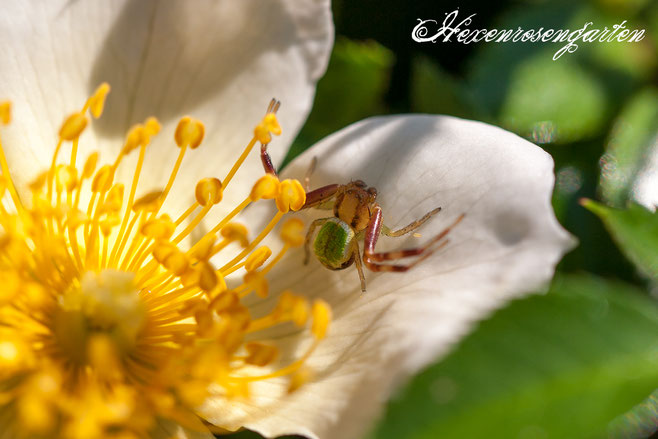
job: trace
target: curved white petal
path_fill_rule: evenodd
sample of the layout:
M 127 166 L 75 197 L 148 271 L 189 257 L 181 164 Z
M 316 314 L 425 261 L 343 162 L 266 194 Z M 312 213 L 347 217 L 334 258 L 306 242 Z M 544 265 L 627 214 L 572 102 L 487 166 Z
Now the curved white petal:
M 464 213 L 466 218 L 450 232 L 448 245 L 407 273 L 367 273 L 367 292 L 361 295 L 356 270 L 329 271 L 314 260 L 304 268 L 300 250 L 287 257 L 285 265 L 272 272 L 271 292 L 291 288 L 312 297 L 321 297 L 331 303 L 335 318 L 329 334 L 308 362 L 319 376 L 290 397 L 282 397 L 286 381 L 258 383 L 253 386 L 254 398 L 248 403 L 209 402 L 204 411 L 213 422 L 243 425 L 270 437 L 290 433 L 322 438 L 358 438 L 367 430 L 397 382 L 442 355 L 472 327 L 473 323 L 513 298 L 540 289 L 552 276 L 555 264 L 574 242 L 556 221 L 550 203 L 554 180 L 552 159 L 543 150 L 513 134 L 482 123 L 437 116 L 400 116 L 370 119 L 357 123 L 322 141 L 293 162 L 284 174 L 301 179 L 313 155 L 318 157 L 318 167 L 312 179 L 312 187 L 360 178 L 378 189 L 385 222 L 392 227 L 402 227 L 439 205 L 444 209 L 421 228 L 422 237 L 381 238 L 377 249 L 409 248 L 422 244 Z M 292 331 L 287 339 L 288 351 L 297 355 L 305 348 Z M 311 211 L 303 215 L 308 219 L 327 216 L 327 211 Z M 254 305 L 255 313 L 272 305 L 273 299 Z
M 21 183 L 49 164 L 60 124 L 68 114 L 79 109 L 98 84 L 106 80 L 112 87 L 105 113 L 81 139 L 79 164 L 90 150 L 101 147 L 105 161 L 113 161 L 128 128 L 150 116 L 159 117 L 164 129 L 149 149 L 139 193 L 165 184 L 178 151 L 173 140 L 173 131 L 179 118 L 188 113 L 206 123 L 206 140 L 200 149 L 190 152 L 184 161 L 181 180 L 173 189 L 183 193 L 187 201 L 191 200 L 195 183 L 200 177 L 211 176 L 223 177 L 250 139 L 271 98 L 275 97 L 284 102 L 278 116 L 284 133 L 270 145 L 277 164 L 306 117 L 312 103 L 315 83 L 324 72 L 333 40 L 333 30 L 328 0 L 283 0 L 264 2 L 257 0 L 203 0 L 187 1 L 121 0 L 109 1 L 61 0 L 47 1 L 27 0 L 19 2 L 6 2 L 0 15 L 0 51 L 3 61 L 0 67 L 0 99 L 14 100 L 14 121 L 4 136 L 4 143 L 13 173 Z M 244 174 L 261 167 L 258 157 L 250 157 Z M 249 188 L 235 188 L 226 196 L 230 199 L 241 198 Z M 62 160 L 67 160 L 71 146 L 62 147 Z M 131 166 L 125 166 L 125 175 L 132 175 Z

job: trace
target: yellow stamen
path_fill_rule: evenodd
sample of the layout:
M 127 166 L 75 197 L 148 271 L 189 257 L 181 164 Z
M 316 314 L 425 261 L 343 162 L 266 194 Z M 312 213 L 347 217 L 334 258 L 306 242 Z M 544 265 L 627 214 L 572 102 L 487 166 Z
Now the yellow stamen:
M 79 111 L 68 117 L 54 137 L 55 148 L 49 167 L 27 186 L 32 201 L 23 205 L 10 174 L 10 168 L 0 142 L 0 196 L 9 191 L 16 211 L 0 205 L 0 223 L 5 234 L 0 237 L 0 368 L 0 409 L 6 416 L 12 437 L 91 438 L 115 437 L 128 438 L 148 437 L 155 422 L 162 419 L 192 428 L 206 429 L 196 410 L 214 386 L 222 389 L 226 398 L 249 397 L 249 382 L 290 375 L 290 389 L 296 389 L 311 378 L 304 364 L 326 332 L 331 315 L 326 304 L 317 302 L 311 307 L 305 298 L 284 291 L 272 313 L 254 318 L 241 300 L 252 292 L 264 298 L 270 293 L 266 275 L 292 247 L 302 246 L 304 226 L 299 219 L 286 220 L 281 228 L 282 247 L 275 257 L 262 242 L 290 210 L 301 209 L 306 195 L 297 180 L 280 181 L 273 175 L 256 175 L 249 195 L 205 233 L 198 233 L 210 211 L 223 202 L 224 192 L 256 142 L 268 141 L 282 131 L 276 118 L 279 103 L 273 100 L 249 143 L 223 182 L 214 177 L 202 178 L 187 194 L 195 200 L 184 213 L 159 214 L 182 168 L 186 151 L 200 146 L 206 130 L 202 123 L 189 117 L 181 119 L 172 137 L 180 149 L 164 188 L 140 193 L 140 181 L 151 138 L 160 131 L 160 124 L 152 117 L 130 129 L 118 154 L 104 165 L 95 151 L 78 167 L 86 126 L 102 115 L 109 86 L 102 83 Z M 306 336 L 313 339 L 308 350 L 286 367 L 276 369 L 278 347 L 258 341 L 258 331 L 288 322 L 307 329 Z M 233 221 L 251 202 L 276 204 L 278 212 L 251 242 L 247 228 Z M 127 197 L 124 183 L 116 180 L 125 157 L 135 150 L 139 152 Z M 229 263 L 218 269 L 213 261 L 216 255 L 233 248 L 238 250 Z M 10 103 L 0 103 L 0 123 L 11 122 Z M 70 158 L 58 158 L 65 142 L 71 142 Z

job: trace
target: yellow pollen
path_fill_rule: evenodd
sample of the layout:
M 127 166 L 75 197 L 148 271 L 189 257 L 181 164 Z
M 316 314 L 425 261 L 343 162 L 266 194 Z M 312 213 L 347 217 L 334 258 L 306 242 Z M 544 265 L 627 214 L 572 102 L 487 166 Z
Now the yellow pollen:
M 102 115 L 110 85 L 102 83 L 77 112 L 73 112 L 53 135 L 54 145 L 50 166 L 19 192 L 0 142 L 0 197 L 8 192 L 14 206 L 0 206 L 0 281 L 4 287 L 0 291 L 0 406 L 11 438 L 41 437 L 85 439 L 149 437 L 156 423 L 163 419 L 206 432 L 206 423 L 195 410 L 210 394 L 226 400 L 249 397 L 251 382 L 285 376 L 290 379 L 289 392 L 297 389 L 313 378 L 305 363 L 327 332 L 332 315 L 327 304 L 318 300 L 311 305 L 306 298 L 288 291 L 271 291 L 266 276 L 290 249 L 304 243 L 304 222 L 295 218 L 283 219 L 289 211 L 302 209 L 306 195 L 298 180 L 280 180 L 264 171 L 252 176 L 250 195 L 235 206 L 224 207 L 224 193 L 257 142 L 264 144 L 282 132 L 276 116 L 280 103 L 273 99 L 232 168 L 222 180 L 212 175 L 187 188 L 188 208 L 182 212 L 161 212 L 173 189 L 187 154 L 204 154 L 200 146 L 206 133 L 203 123 L 189 116 L 181 118 L 169 141 L 180 149 L 164 187 L 143 191 L 140 187 L 143 167 L 151 161 L 149 145 L 162 128 L 154 117 L 130 128 L 116 156 L 103 163 L 97 151 L 78 161 L 78 148 L 85 140 L 84 131 Z M 262 331 L 287 322 L 306 329 L 308 349 L 296 360 L 283 364 L 276 343 L 260 341 Z M 277 210 L 252 240 L 248 228 L 234 220 L 250 203 L 271 203 Z M 251 294 L 263 297 L 278 294 L 277 305 L 269 314 L 253 317 L 242 299 Z M 137 154 L 131 180 L 117 181 L 125 157 Z M 278 233 L 283 244 L 274 256 L 269 246 L 261 244 L 284 220 Z M 11 122 L 11 102 L 0 102 L 0 125 Z M 204 223 L 218 205 L 227 213 L 206 228 Z M 217 268 L 215 257 L 227 262 Z

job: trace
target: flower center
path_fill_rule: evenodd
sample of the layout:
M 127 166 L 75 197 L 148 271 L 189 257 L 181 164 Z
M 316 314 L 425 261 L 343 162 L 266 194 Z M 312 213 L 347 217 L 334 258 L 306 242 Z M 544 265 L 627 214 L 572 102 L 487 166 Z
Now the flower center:
M 11 177 L 9 167 L 0 142 L 0 197 L 8 192 L 13 205 L 0 205 L 0 283 L 0 419 L 16 419 L 15 423 L 0 426 L 18 437 L 49 433 L 52 437 L 91 438 L 123 433 L 144 437 L 162 417 L 201 431 L 206 428 L 194 409 L 210 396 L 221 398 L 248 397 L 250 382 L 288 375 L 292 392 L 310 376 L 304 363 L 326 333 L 331 313 L 325 302 L 310 303 L 304 298 L 287 291 L 281 294 L 272 312 L 255 318 L 241 300 L 252 293 L 265 298 L 269 293 L 266 275 L 290 248 L 303 244 L 303 222 L 292 217 L 279 228 L 283 244 L 275 258 L 271 249 L 260 244 L 276 227 L 288 211 L 302 208 L 306 197 L 300 183 L 265 173 L 256 180 L 249 195 L 191 245 L 185 245 L 217 204 L 256 143 L 266 144 L 281 131 L 275 114 L 279 103 L 273 100 L 252 138 L 223 181 L 213 177 L 200 179 L 194 188 L 192 205 L 175 216 L 160 212 L 188 152 L 201 146 L 205 129 L 201 122 L 186 116 L 180 120 L 173 137 L 180 151 L 164 188 L 138 196 L 138 186 L 149 143 L 160 132 L 160 124 L 153 117 L 131 128 L 116 159 L 99 167 L 99 152 L 91 153 L 79 168 L 77 155 L 80 138 L 89 123 L 88 112 L 94 119 L 101 116 L 109 85 L 102 84 L 79 111 L 63 122 L 50 166 L 29 185 L 31 203 L 24 202 Z M 270 327 L 288 322 L 303 328 L 310 323 L 310 336 L 305 353 L 288 364 L 279 362 L 276 344 L 261 340 Z M 247 228 L 234 220 L 247 205 L 263 200 L 275 203 L 277 211 L 263 230 L 250 240 Z M 135 152 L 139 155 L 128 188 L 114 178 L 125 157 Z M 10 103 L 0 103 L 0 123 L 10 123 Z M 230 255 L 220 268 L 212 262 L 219 253 Z M 70 142 L 70 158 L 62 163 L 58 157 Z

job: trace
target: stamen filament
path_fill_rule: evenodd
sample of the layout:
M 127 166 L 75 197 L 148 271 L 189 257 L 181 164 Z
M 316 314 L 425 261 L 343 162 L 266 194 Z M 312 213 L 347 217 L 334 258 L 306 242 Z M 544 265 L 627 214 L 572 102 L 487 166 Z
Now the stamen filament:
M 140 147 L 140 151 L 135 171 L 133 177 L 130 193 L 118 236 L 122 236 L 126 228 L 131 210 L 134 201 L 136 190 L 144 160 L 146 148 L 146 144 L 142 144 Z M 114 245 L 110 259 L 110 264 L 113 264 L 118 250 L 119 240 L 117 240 Z
M 241 155 L 231 169 L 223 181 L 223 186 L 225 190 L 231 180 L 250 152 L 252 150 L 258 139 L 254 136 L 247 146 L 243 151 Z
M 5 178 L 7 185 L 7 189 L 9 190 L 11 197 L 18 212 L 23 212 L 24 210 L 23 204 L 17 191 L 10 173 L 9 168 L 3 148 L 1 138 L 0 140 L 0 166 L 2 170 L 2 173 Z
M 259 381 L 283 376 L 288 375 L 298 370 L 306 361 L 317 347 L 319 344 L 320 340 L 316 339 L 306 353 L 301 357 L 287 366 L 269 374 L 257 376 L 230 376 L 229 379 L 233 381 L 250 382 L 255 381 Z
M 222 267 L 219 271 L 223 273 L 229 268 L 241 260 L 251 252 L 272 230 L 280 220 L 283 217 L 284 213 L 280 211 L 278 211 L 270 222 L 263 230 L 242 252 L 229 262 Z

